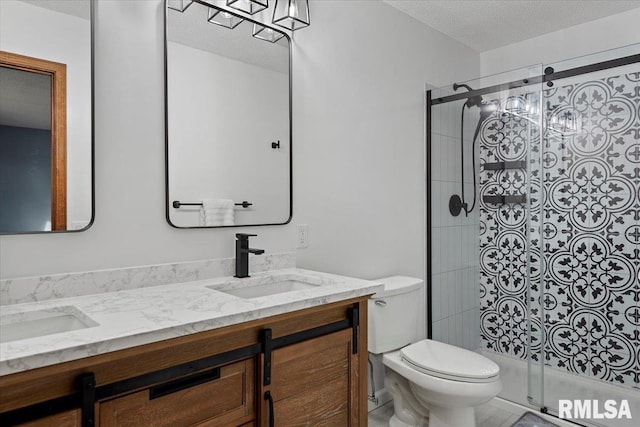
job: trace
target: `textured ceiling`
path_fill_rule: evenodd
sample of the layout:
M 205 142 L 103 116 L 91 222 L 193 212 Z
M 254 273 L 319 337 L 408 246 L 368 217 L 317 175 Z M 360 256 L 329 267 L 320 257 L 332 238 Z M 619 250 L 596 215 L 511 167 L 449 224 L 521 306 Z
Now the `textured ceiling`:
M 507 45 L 561 29 L 640 7 L 640 0 L 630 1 L 607 0 L 603 1 L 581 0 L 531 0 L 527 1 L 505 0 L 496 1 L 492 0 L 383 0 L 383 1 L 437 30 L 480 52 Z

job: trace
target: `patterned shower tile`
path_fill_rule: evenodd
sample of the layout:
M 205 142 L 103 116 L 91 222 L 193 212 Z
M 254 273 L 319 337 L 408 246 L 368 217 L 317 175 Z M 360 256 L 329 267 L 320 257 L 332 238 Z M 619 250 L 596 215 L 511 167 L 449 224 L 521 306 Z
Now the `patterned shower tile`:
M 588 315 L 579 316 L 577 320 L 571 319 L 567 322 L 552 322 L 545 325 L 547 332 L 545 343 L 545 364 L 554 368 L 562 369 L 575 374 L 588 374 L 591 370 L 591 349 L 588 342 L 586 329 L 588 324 Z
M 544 257 L 547 258 L 556 252 L 566 250 L 573 239 L 582 232 L 576 228 L 570 220 L 570 214 L 550 208 L 546 207 L 542 213 L 541 240 L 541 247 Z
M 639 247 L 640 249 L 640 225 L 636 219 L 640 215 L 640 211 L 634 209 L 630 211 L 622 214 L 611 213 L 605 224 L 598 230 L 593 232 L 601 239 L 605 241 L 610 249 L 611 254 L 624 257 L 631 266 L 637 263 L 640 258 Z
M 637 376 L 637 370 L 633 367 L 637 365 L 634 354 L 616 352 L 599 346 L 594 346 L 592 349 L 591 367 L 590 376 L 619 385 L 626 386 L 632 386 L 636 384 Z
M 518 305 L 514 305 L 511 310 L 512 324 L 510 332 L 511 342 L 511 355 L 522 359 L 527 358 L 529 334 L 528 328 L 529 328 L 527 316 L 526 304 L 522 304 Z
M 517 117 L 513 115 L 504 113 L 496 112 L 484 122 L 480 136 L 481 146 L 489 150 L 494 161 L 506 161 L 525 160 L 528 148 L 527 143 L 531 125 L 526 119 Z
M 534 361 L 539 362 L 541 358 L 538 356 L 542 356 L 542 350 L 544 339 L 544 333 L 545 333 L 542 321 L 537 315 L 533 315 L 530 319 L 529 328 L 530 326 L 530 340 L 529 351 L 531 356 Z
M 545 184 L 552 184 L 556 181 L 567 177 L 572 166 L 573 166 L 575 156 L 569 148 L 569 142 L 563 138 L 545 138 L 545 146 L 541 158 L 541 173 Z
M 589 333 L 589 344 L 592 350 L 592 368 L 591 375 L 599 379 L 627 386 L 634 385 L 636 381 L 635 372 L 638 367 L 638 342 L 637 331 L 626 322 L 624 313 L 629 306 L 621 299 L 616 299 L 615 303 L 607 303 L 605 307 L 601 307 L 591 313 Z
M 560 322 L 566 322 L 571 314 L 579 307 L 570 293 L 571 282 L 559 282 L 547 277 L 544 282 L 544 291 L 541 297 L 544 315 L 545 324 L 550 324 Z
M 508 353 L 508 351 L 505 352 L 503 346 L 500 345 L 500 340 L 505 336 L 509 336 L 505 326 L 505 317 L 496 311 L 495 307 L 481 307 L 480 314 L 481 347 L 498 353 Z
M 481 273 L 482 345 L 494 351 L 524 358 L 526 354 L 519 351 L 521 343 L 525 343 L 530 319 L 534 338 L 545 336 L 544 360 L 549 366 L 627 386 L 639 386 L 640 350 L 638 339 L 640 328 L 640 111 L 640 72 L 591 81 L 573 82 L 544 90 L 545 130 L 542 141 L 530 124 L 514 114 L 496 114 L 483 123 L 480 141 L 480 163 L 524 159 L 530 147 L 529 177 L 506 172 L 481 171 L 480 194 L 516 194 L 528 190 L 529 204 L 523 207 L 480 204 Z M 526 316 L 527 290 L 519 286 L 521 277 L 529 274 L 533 311 Z M 520 256 L 519 241 L 532 244 L 528 255 Z M 544 305 L 544 310 L 535 312 L 537 305 Z M 529 229 L 519 220 L 529 220 Z M 506 108 L 506 100 L 499 102 L 502 109 Z

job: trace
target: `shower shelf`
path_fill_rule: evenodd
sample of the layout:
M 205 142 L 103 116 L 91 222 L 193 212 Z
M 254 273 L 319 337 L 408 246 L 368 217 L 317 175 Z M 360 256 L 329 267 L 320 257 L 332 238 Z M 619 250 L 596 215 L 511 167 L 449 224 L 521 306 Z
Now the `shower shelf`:
M 484 170 L 496 170 L 517 169 L 526 169 L 527 165 L 526 166 L 526 161 L 514 161 L 496 162 L 484 163 Z
M 526 195 L 505 195 L 507 196 L 499 195 L 483 195 L 482 200 L 486 203 L 499 205 L 497 204 L 509 204 L 526 203 Z

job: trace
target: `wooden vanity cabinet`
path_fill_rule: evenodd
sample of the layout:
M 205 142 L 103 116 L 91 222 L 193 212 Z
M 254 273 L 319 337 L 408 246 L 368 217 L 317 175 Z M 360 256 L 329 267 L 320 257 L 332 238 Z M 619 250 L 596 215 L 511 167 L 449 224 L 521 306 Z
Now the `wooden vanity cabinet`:
M 163 341 L 0 377 L 0 425 L 18 425 L 36 427 L 204 426 L 210 427 L 363 426 L 367 425 L 366 374 L 367 359 L 366 296 L 270 317 Z M 88 376 L 94 381 L 88 407 L 81 380 Z M 264 340 L 266 330 L 271 340 Z

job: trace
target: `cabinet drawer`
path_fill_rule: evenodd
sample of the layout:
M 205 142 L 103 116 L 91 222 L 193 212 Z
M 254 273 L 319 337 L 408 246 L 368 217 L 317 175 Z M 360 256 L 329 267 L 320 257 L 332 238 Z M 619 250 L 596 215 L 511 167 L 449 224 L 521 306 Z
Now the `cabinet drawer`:
M 170 388 L 164 385 L 100 403 L 100 425 L 104 427 L 149 426 L 216 426 L 232 424 L 237 420 L 239 425 L 251 419 L 254 414 L 254 360 L 250 359 L 221 367 L 219 378 L 185 388 L 180 386 L 173 393 Z
M 45 417 L 38 420 L 18 425 L 21 427 L 50 427 L 54 426 L 59 427 L 81 427 L 81 411 L 78 409 L 74 409 L 57 414 Z

